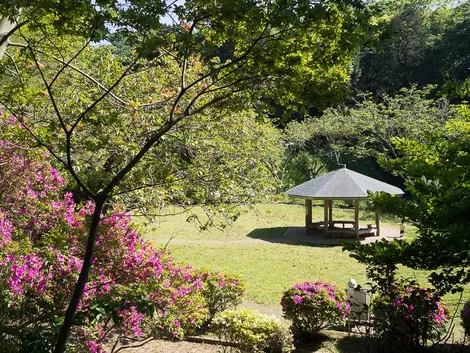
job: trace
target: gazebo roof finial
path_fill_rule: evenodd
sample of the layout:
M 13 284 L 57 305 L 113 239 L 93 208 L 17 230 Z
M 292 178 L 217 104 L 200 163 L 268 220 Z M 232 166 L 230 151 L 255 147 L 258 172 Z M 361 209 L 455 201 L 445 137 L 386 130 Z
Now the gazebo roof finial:
M 347 167 L 345 163 L 341 164 L 342 163 L 338 163 L 338 166 L 343 169 L 347 169 Z

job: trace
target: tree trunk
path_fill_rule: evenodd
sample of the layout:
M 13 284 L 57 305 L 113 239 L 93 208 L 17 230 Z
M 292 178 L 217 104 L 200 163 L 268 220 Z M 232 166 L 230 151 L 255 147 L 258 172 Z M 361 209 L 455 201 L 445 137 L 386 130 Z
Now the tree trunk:
M 95 198 L 95 208 L 89 230 L 88 234 L 87 243 L 84 260 L 79 277 L 75 285 L 74 291 L 65 315 L 63 324 L 59 333 L 54 351 L 54 353 L 62 353 L 65 351 L 65 347 L 73 322 L 78 305 L 83 293 L 85 285 L 87 283 L 92 263 L 92 259 L 95 242 L 102 211 L 107 197 L 102 196 Z
M 7 17 L 2 17 L 4 18 L 0 18 L 0 40 L 3 40 L 3 37 L 11 31 L 14 27 L 14 23 L 11 23 Z M 3 44 L 0 45 L 0 59 L 2 59 L 8 45 L 8 40 L 7 37 Z

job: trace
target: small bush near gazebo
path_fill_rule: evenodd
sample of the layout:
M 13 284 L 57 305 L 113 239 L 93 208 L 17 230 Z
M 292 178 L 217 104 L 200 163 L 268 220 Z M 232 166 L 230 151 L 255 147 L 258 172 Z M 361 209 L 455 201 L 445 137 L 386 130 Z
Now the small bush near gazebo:
M 338 288 L 332 283 L 320 281 L 307 281 L 300 284 L 296 284 L 291 288 L 284 292 L 281 302 L 285 318 L 292 320 L 292 326 L 294 334 L 313 334 L 328 326 L 343 323 L 350 310 L 350 305 L 345 298 L 345 293 Z

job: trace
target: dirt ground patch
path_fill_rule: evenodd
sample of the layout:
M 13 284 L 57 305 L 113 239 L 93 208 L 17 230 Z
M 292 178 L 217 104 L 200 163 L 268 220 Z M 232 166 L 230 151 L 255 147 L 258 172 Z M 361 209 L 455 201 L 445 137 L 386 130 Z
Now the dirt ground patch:
M 142 346 L 135 348 L 131 347 L 119 350 L 120 353 L 179 353 L 213 353 L 224 352 L 225 347 L 217 345 L 184 341 L 155 340 L 154 340 L 147 343 Z M 227 350 L 228 352 L 231 350 Z

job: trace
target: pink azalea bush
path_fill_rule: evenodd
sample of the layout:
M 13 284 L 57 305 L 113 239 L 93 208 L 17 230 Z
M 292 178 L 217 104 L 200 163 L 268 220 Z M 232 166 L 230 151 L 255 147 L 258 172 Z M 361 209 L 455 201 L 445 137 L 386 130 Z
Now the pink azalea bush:
M 397 282 L 384 294 L 379 297 L 374 304 L 373 308 L 374 320 L 374 329 L 377 335 L 382 338 L 387 342 L 395 342 L 408 348 L 419 347 L 426 347 L 428 340 L 438 339 L 445 330 L 445 324 L 449 317 L 449 313 L 448 306 L 442 302 L 441 298 L 437 290 L 420 284 L 414 281 L 404 281 L 402 282 Z
M 311 334 L 317 332 L 327 326 L 342 323 L 347 316 L 350 310 L 350 305 L 345 299 L 345 293 L 337 288 L 334 284 L 328 282 L 318 281 L 307 281 L 300 284 L 296 284 L 291 288 L 285 291 L 281 300 L 284 316 L 288 319 L 292 320 L 292 328 L 295 333 L 306 333 Z
M 47 161 L 47 155 L 38 154 L 5 141 L 0 141 L 0 347 L 6 347 L 4 352 L 28 351 L 41 352 L 50 351 L 53 344 L 81 267 L 90 216 L 95 205 L 90 202 L 84 205 L 75 204 L 72 193 L 62 193 L 65 181 Z M 207 320 L 207 304 L 202 293 L 205 289 L 212 286 L 204 282 L 210 274 L 197 272 L 190 267 L 175 264 L 167 252 L 155 249 L 149 242 L 145 241 L 131 225 L 131 216 L 118 207 L 103 215 L 98 232 L 91 273 L 76 315 L 69 351 L 88 352 L 105 352 L 105 343 L 110 332 L 114 335 L 136 339 L 151 336 L 183 337 L 185 333 L 195 332 L 198 326 Z M 234 279 L 229 279 L 224 285 L 238 287 Z

